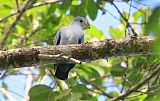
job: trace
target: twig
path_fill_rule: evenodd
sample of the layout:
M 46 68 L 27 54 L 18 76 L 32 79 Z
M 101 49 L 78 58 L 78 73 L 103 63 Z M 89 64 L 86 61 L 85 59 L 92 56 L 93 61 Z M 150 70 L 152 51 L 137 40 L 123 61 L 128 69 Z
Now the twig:
M 134 84 L 137 80 L 139 75 L 144 67 L 143 65 L 145 64 L 143 64 L 138 71 L 138 73 L 137 73 L 135 78 L 131 85 L 129 87 L 127 91 L 129 91 Z
M 140 23 L 136 23 L 132 22 L 130 23 L 129 21 L 129 24 L 141 25 L 145 25 L 147 23 L 144 22 Z
M 4 79 L 6 76 L 8 72 L 8 70 L 6 70 L 6 72 L 5 70 L 3 74 L 1 74 L 0 80 Z
M 141 3 L 139 0 L 139 2 L 135 0 L 134 1 L 135 3 L 145 6 L 149 6 L 149 5 Z
M 41 29 L 39 28 L 38 28 L 33 31 L 32 31 L 27 37 L 25 33 L 25 37 L 20 37 L 20 39 L 15 42 L 14 43 L 13 45 L 19 46 L 19 45 L 24 43 L 25 42 L 27 46 L 27 42 L 29 39 L 30 38 L 38 31 Z
M 128 22 L 131 12 L 131 10 L 132 0 L 130 2 L 129 8 L 129 12 L 127 22 Z
M 137 34 L 132 27 L 128 22 L 128 21 L 122 14 L 116 5 L 112 2 L 111 3 L 116 9 L 122 18 L 123 18 L 127 25 L 127 27 L 130 27 L 132 32 L 134 35 L 135 36 L 137 36 Z
M 18 14 L 20 12 L 18 0 L 16 0 L 17 10 Z
M 66 56 L 60 56 L 65 59 L 70 60 L 75 63 L 77 64 L 81 64 L 82 62 L 79 60 Z
M 40 54 L 38 55 L 39 59 L 49 59 L 58 58 L 62 58 L 68 60 L 69 60 L 74 63 L 79 64 L 81 64 L 81 61 L 67 56 L 61 55 L 63 54 L 53 55 L 48 55 L 44 54 Z
M 9 100 L 10 101 L 17 101 L 10 95 L 12 94 L 8 94 L 10 93 L 5 89 L 3 88 L 0 88 L 0 92 L 4 94 L 5 96 L 6 94 L 6 96 Z
M 160 90 L 156 90 L 147 92 L 135 91 L 137 92 L 141 92 L 138 94 L 126 97 L 126 99 L 137 97 L 145 94 L 156 94 L 160 92 Z
M 52 78 L 53 78 L 58 86 L 59 86 L 60 90 L 60 91 L 64 91 L 63 90 L 61 86 L 55 76 L 51 70 L 49 70 L 50 73 Z M 55 86 L 55 85 L 54 84 L 54 86 Z
M 110 12 L 109 11 L 105 9 L 104 11 L 111 15 L 113 18 L 119 21 L 123 24 L 125 23 Z
M 12 90 L 8 90 L 8 92 L 12 93 L 22 98 L 25 97 L 20 94 Z
M 32 0 L 28 0 L 24 7 L 21 9 L 16 18 L 13 22 L 8 28 L 6 32 L 5 32 L 3 37 L 0 43 L 0 48 L 4 47 L 3 46 L 3 45 L 7 39 L 12 29 L 17 23 L 18 22 L 25 11 L 28 6 L 29 8 L 32 4 Z
M 125 60 L 126 66 L 126 68 L 124 72 L 125 72 L 124 76 L 122 76 L 123 79 L 122 88 L 120 92 L 122 93 L 124 89 L 124 84 L 128 81 L 126 72 L 128 71 L 129 65 L 129 58 L 128 56 L 126 62 Z
M 32 74 L 32 70 L 29 68 L 27 76 L 26 84 L 24 92 L 24 101 L 29 101 L 29 97 L 28 93 L 30 89 L 32 86 L 33 77 Z
M 145 84 L 151 79 L 157 75 L 157 74 L 160 70 L 160 64 L 153 72 L 142 81 L 134 87 L 132 88 L 127 92 L 119 95 L 120 96 L 115 97 L 112 99 L 110 100 L 113 101 L 117 101 L 121 99 L 123 99 L 127 96 L 136 91 Z
M 101 89 L 95 85 L 91 83 L 83 77 L 78 73 L 76 74 L 79 76 L 81 76 L 86 83 L 90 83 L 93 87 L 99 91 L 100 91 L 101 94 L 108 97 L 108 98 L 112 98 L 112 96 L 111 96 Z
M 104 12 L 107 12 L 109 14 L 115 19 L 119 21 L 123 24 L 124 24 L 122 20 L 118 18 L 109 11 L 108 10 L 103 8 L 104 7 L 99 6 L 96 2 L 98 8 L 103 11 L 102 15 L 106 13 Z
M 25 9 L 25 11 L 30 9 L 38 7 L 43 6 L 50 4 L 53 4 L 60 1 L 61 0 L 52 0 L 52 2 L 48 2 L 38 3 L 30 7 Z M 14 12 L 7 16 L 1 19 L 0 18 L 0 22 L 2 22 L 10 17 L 11 17 L 17 14 L 19 12 L 15 11 L 17 12 Z M 19 0 L 17 0 L 17 1 L 18 1 Z

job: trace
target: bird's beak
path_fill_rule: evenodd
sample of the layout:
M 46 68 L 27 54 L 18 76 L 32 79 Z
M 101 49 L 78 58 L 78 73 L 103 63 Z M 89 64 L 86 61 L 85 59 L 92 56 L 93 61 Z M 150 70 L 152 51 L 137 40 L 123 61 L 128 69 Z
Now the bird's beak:
M 87 20 L 87 26 L 90 30 L 90 24 Z

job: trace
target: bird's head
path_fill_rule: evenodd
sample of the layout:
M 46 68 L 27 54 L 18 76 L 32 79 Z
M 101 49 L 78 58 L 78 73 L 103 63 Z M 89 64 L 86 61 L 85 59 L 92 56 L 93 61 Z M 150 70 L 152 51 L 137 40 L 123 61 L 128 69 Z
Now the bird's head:
M 80 25 L 83 29 L 88 28 L 90 29 L 90 25 L 87 19 L 86 19 L 82 17 L 78 16 L 74 18 L 70 24 L 73 25 L 71 24 L 76 24 Z

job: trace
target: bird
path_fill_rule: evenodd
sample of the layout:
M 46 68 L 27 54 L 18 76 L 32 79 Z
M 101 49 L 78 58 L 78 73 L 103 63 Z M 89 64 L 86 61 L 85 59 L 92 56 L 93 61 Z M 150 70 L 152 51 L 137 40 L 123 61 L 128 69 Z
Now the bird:
M 84 34 L 83 29 L 89 28 L 90 30 L 90 25 L 88 21 L 88 20 L 83 17 L 79 16 L 74 17 L 73 19 L 68 26 L 64 26 L 59 29 L 56 34 L 54 38 L 54 45 L 60 45 L 75 44 L 80 44 L 84 43 Z M 54 64 L 55 72 L 55 77 L 61 80 L 65 80 L 68 79 L 68 75 L 70 70 L 76 65 L 74 64 Z

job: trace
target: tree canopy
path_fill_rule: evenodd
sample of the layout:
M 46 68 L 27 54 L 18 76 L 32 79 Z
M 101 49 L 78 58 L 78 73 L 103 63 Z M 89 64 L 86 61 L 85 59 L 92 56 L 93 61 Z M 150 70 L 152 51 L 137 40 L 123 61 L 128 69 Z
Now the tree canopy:
M 158 101 L 160 98 L 160 63 L 159 59 L 160 55 L 159 53 L 160 49 L 159 41 L 160 27 L 160 7 L 158 6 L 151 8 L 154 5 L 149 5 L 145 4 L 144 0 L 0 0 L 0 49 L 1 47 L 0 56 L 0 69 L 5 68 L 1 73 L 0 86 L 0 99 L 11 101 L 17 100 L 32 101 L 108 101 L 112 100 L 115 101 L 121 100 L 132 101 Z M 49 52 L 53 52 L 56 46 L 52 47 L 53 43 L 53 39 L 57 31 L 63 26 L 67 26 L 75 16 L 81 16 L 91 21 L 91 30 L 85 29 L 85 45 L 62 46 L 56 53 L 64 52 L 60 50 L 65 48 L 70 56 L 68 56 L 65 60 L 60 58 L 57 54 L 53 54 L 56 61 L 63 62 L 68 61 L 78 63 L 71 71 L 67 80 L 63 81 L 54 77 L 54 67 L 53 63 L 33 65 L 28 65 L 39 60 L 38 56 L 45 58 L 43 54 L 39 55 L 39 53 Z M 106 19 L 112 17 L 113 22 L 117 20 L 116 26 L 108 26 L 108 33 L 105 33 L 101 30 L 96 26 L 103 26 L 100 24 L 108 23 L 104 21 L 99 23 L 99 25 L 93 25 L 94 21 L 101 16 L 106 17 Z M 78 49 L 74 51 L 75 55 L 72 52 L 67 50 L 76 48 Z M 91 61 L 84 62 L 85 58 Z M 25 55 L 25 53 L 31 53 L 31 55 Z M 86 53 L 85 57 L 82 53 Z M 148 4 L 152 1 L 147 1 Z M 80 49 L 84 51 L 79 51 L 79 55 L 78 52 Z M 23 64 L 22 61 L 26 61 Z M 15 58 L 10 58 L 12 56 Z

